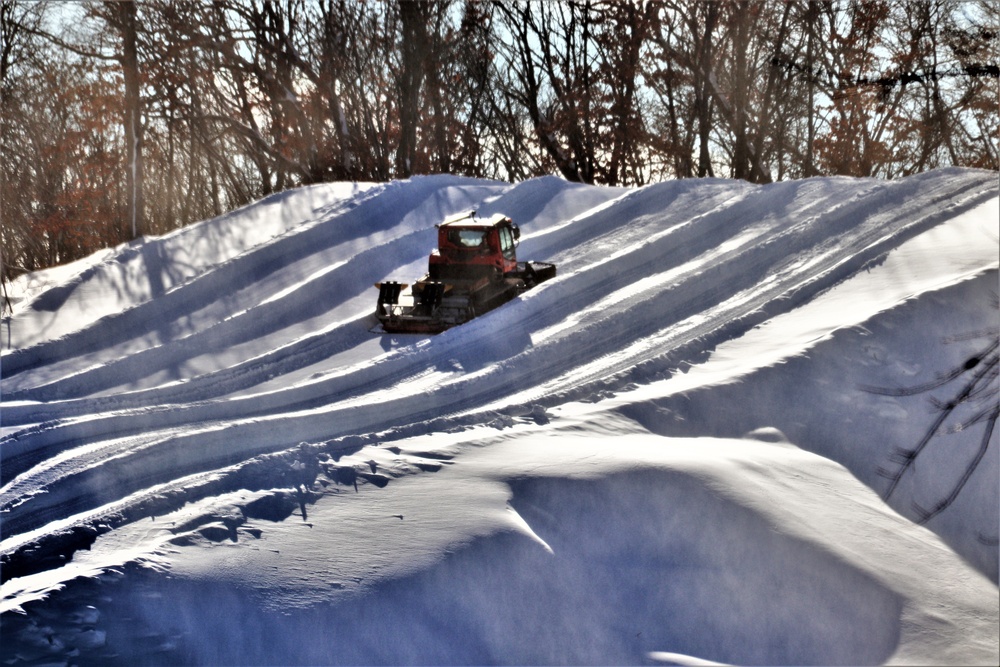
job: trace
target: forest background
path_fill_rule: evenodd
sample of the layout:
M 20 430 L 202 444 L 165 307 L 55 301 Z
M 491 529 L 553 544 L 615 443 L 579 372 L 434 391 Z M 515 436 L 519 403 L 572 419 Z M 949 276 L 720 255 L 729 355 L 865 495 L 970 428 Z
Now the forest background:
M 612 1 L 362 0 L 155 0 L 77 3 L 0 0 L 0 199 L 2 282 L 149 234 L 159 234 L 294 186 L 331 181 L 384 181 L 437 172 L 514 182 L 547 173 L 586 183 L 632 187 L 672 178 L 726 177 L 759 183 L 824 174 L 892 178 L 949 165 L 998 170 L 1000 4 L 992 0 L 661 0 Z

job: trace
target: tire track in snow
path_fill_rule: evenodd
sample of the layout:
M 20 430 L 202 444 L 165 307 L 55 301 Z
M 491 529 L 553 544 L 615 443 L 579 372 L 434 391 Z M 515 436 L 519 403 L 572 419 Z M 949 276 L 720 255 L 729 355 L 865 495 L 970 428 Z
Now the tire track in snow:
M 599 333 L 599 326 L 609 324 L 614 319 L 597 315 L 592 323 L 583 318 L 567 331 L 575 339 L 563 347 L 594 352 L 588 364 L 567 365 L 563 377 L 532 385 L 517 401 L 539 400 L 544 404 L 556 403 L 593 392 L 608 378 L 646 363 L 643 374 L 670 372 L 669 365 L 680 362 L 675 350 L 696 343 L 695 350 L 708 351 L 724 340 L 737 336 L 761 321 L 790 310 L 875 261 L 902 242 L 996 195 L 977 183 L 964 183 L 960 189 L 933 188 L 927 197 L 915 197 L 909 205 L 893 206 L 900 194 L 879 189 L 864 198 L 856 198 L 809 222 L 813 232 L 827 238 L 794 246 L 813 249 L 804 258 L 793 254 L 782 261 L 773 262 L 773 253 L 787 247 L 781 236 L 810 231 L 798 224 L 764 241 L 764 247 L 756 246 L 738 252 L 742 257 L 735 271 L 729 267 L 731 258 L 721 258 L 695 277 L 710 286 L 682 304 L 670 299 L 675 287 L 617 309 L 617 319 L 630 325 Z M 640 310 L 677 313 L 693 322 L 680 333 L 678 316 L 665 323 L 642 317 Z M 870 209 L 873 197 L 885 200 L 878 214 L 852 228 L 851 217 L 860 209 Z M 644 378 L 632 374 L 615 383 L 619 387 Z M 633 343 L 644 342 L 628 355 L 620 354 L 619 350 Z M 618 341 L 618 350 L 601 355 L 611 340 Z M 944 200 L 956 200 L 941 213 L 935 205 Z M 737 278 L 750 284 L 746 289 L 729 289 L 732 284 L 741 285 Z M 559 357 L 551 349 L 544 356 Z M 665 349 L 666 353 L 653 352 L 657 347 Z M 545 345 L 531 349 L 532 354 Z
M 57 406 L 38 408 L 13 406 L 7 423 L 31 423 L 53 418 L 57 410 L 62 417 L 181 400 L 203 400 L 251 388 L 273 377 L 275 370 L 283 374 L 301 368 L 356 345 L 361 340 L 356 327 L 350 327 L 338 338 L 341 332 L 326 325 L 319 316 L 342 309 L 352 296 L 369 306 L 370 285 L 402 266 L 427 256 L 427 224 L 419 229 L 382 243 L 370 239 L 337 268 L 317 272 L 277 299 L 266 299 L 241 312 L 223 317 L 222 322 L 160 345 L 143 345 L 139 352 L 93 365 L 85 370 L 19 390 L 7 388 L 6 397 L 11 401 L 63 401 Z M 272 352 L 251 355 L 235 365 L 190 378 L 185 386 L 129 392 L 87 401 L 73 402 L 72 397 L 91 395 L 119 386 L 125 377 L 132 380 L 179 367 L 208 350 L 224 351 L 231 357 L 239 343 L 262 341 L 259 325 L 249 326 L 239 317 L 248 316 L 256 322 L 275 322 L 285 326 L 313 317 L 323 329 L 321 334 L 304 336 L 293 344 L 298 348 L 293 354 L 286 348 L 284 330 L 278 330 Z M 537 184 L 530 182 L 509 188 L 508 192 L 497 196 L 495 185 L 486 191 L 494 194 L 487 208 L 526 210 L 545 208 L 538 199 Z M 435 211 L 417 219 L 436 219 L 481 199 L 484 185 L 477 188 L 465 186 L 461 196 L 450 195 L 451 208 L 436 206 Z M 606 199 L 610 194 L 588 190 L 577 194 L 572 185 L 559 181 L 561 187 L 585 203 Z M 563 203 L 560 208 L 574 210 L 582 204 Z M 349 214 L 375 215 L 367 209 Z M 343 220 L 324 222 L 344 227 Z M 275 360 L 276 355 L 287 355 L 287 359 Z M 546 189 L 551 200 L 552 183 Z
M 281 348 L 249 363 L 182 384 L 146 392 L 131 392 L 118 397 L 85 399 L 49 405 L 12 406 L 4 416 L 11 424 L 50 420 L 0 444 L 8 453 L 0 483 L 4 483 L 52 453 L 63 443 L 87 443 L 106 436 L 125 435 L 122 422 L 127 420 L 130 434 L 181 424 L 245 417 L 324 403 L 330 395 L 347 398 L 396 385 L 426 366 L 425 356 L 416 356 L 408 348 L 338 374 L 326 382 L 244 400 L 204 405 L 203 401 L 189 402 L 183 412 L 177 410 L 185 398 L 204 396 L 203 385 L 232 376 L 236 379 L 216 392 L 222 394 L 253 384 L 253 380 L 239 382 L 247 375 L 267 375 L 272 367 L 286 362 L 287 349 Z M 735 231 L 741 217 L 732 207 L 754 188 L 742 183 L 714 189 L 719 192 L 689 200 L 678 199 L 673 191 L 663 200 L 663 188 L 647 188 L 625 204 L 624 213 L 614 205 L 595 220 L 581 219 L 588 232 L 591 266 L 575 272 L 566 294 L 604 295 L 644 274 L 649 263 L 681 262 L 711 248 L 721 233 Z M 627 234 L 612 231 L 614 245 L 625 248 L 618 253 L 641 252 L 646 259 L 635 263 L 631 272 L 620 272 L 613 281 L 605 279 L 598 270 L 608 257 L 600 246 L 616 218 L 633 214 L 632 209 L 648 205 L 650 199 L 666 207 L 662 216 L 641 220 L 629 226 Z M 572 298 L 554 297 L 552 306 L 543 313 L 551 320 L 559 320 L 578 309 Z M 67 417 L 92 414 L 112 410 L 117 413 L 83 422 L 64 422 Z M 560 242 L 563 247 L 572 247 L 583 238 L 579 230 L 566 228 L 563 234 L 571 238 Z M 117 410 L 132 407 L 142 413 L 131 420 Z M 691 187 L 671 187 L 683 194 L 691 193 Z M 650 239 L 659 239 L 659 246 L 650 246 Z M 677 201 L 681 205 L 675 210 L 668 207 Z M 544 285 L 547 290 L 555 287 L 555 282 Z M 145 405 L 162 406 L 143 410 Z
M 258 248 L 238 256 L 197 276 L 152 300 L 99 320 L 92 326 L 70 335 L 9 353 L 3 359 L 3 374 L 7 380 L 26 371 L 67 358 L 109 350 L 114 359 L 115 347 L 140 339 L 144 348 L 150 343 L 148 336 L 176 321 L 217 303 L 221 294 L 228 295 L 235 287 L 247 294 L 241 303 L 258 303 L 270 294 L 255 293 L 252 288 L 307 258 L 319 256 L 340 246 L 360 250 L 369 244 L 381 242 L 422 225 L 423 217 L 415 216 L 404 226 L 403 221 L 423 204 L 434 218 L 463 208 L 507 186 L 489 185 L 469 178 L 466 188 L 458 188 L 454 178 L 427 177 L 404 183 L 394 183 L 342 206 L 323 224 L 303 225 Z M 250 308 L 227 314 L 217 311 L 199 319 L 209 323 L 246 314 Z M 270 327 L 281 327 L 279 322 L 256 322 L 248 327 L 260 335 Z M 296 303 L 290 303 L 282 314 L 293 317 Z M 335 223 L 337 232 L 333 235 L 327 226 Z
M 517 394 L 522 387 L 544 386 L 543 380 L 562 376 L 589 363 L 593 369 L 554 388 L 563 391 L 579 390 L 598 378 L 605 378 L 637 363 L 635 358 L 602 363 L 610 357 L 609 348 L 663 332 L 684 318 L 705 314 L 704 324 L 667 343 L 673 349 L 693 344 L 704 350 L 752 326 L 747 317 L 766 309 L 771 316 L 836 283 L 838 272 L 854 272 L 907 238 L 994 194 L 995 184 L 968 176 L 959 183 L 925 184 L 921 178 L 896 183 L 897 189 L 876 188 L 874 193 L 841 205 L 829 214 L 782 226 L 773 238 L 749 247 L 741 246 L 732 253 L 685 275 L 686 283 L 649 295 L 641 293 L 619 300 L 614 310 L 598 310 L 557 336 L 496 359 L 455 379 L 428 388 L 414 387 L 408 396 L 393 395 L 395 382 L 375 372 L 366 390 L 321 407 L 301 405 L 301 411 L 217 424 L 156 441 L 113 462 L 117 471 L 139 471 L 131 490 L 157 482 L 148 471 L 168 462 L 165 480 L 181 471 L 192 472 L 242 457 L 357 432 L 373 432 L 469 411 Z M 495 330 L 535 333 L 546 323 L 559 322 L 550 307 L 564 299 L 562 312 L 573 312 L 589 301 L 589 291 L 574 289 L 600 273 L 596 268 L 562 277 L 513 303 L 395 357 L 401 377 L 413 376 L 416 370 L 455 359 L 473 359 Z M 60 494 L 71 495 L 74 488 L 86 487 L 112 471 L 81 468 L 77 474 L 45 482 L 54 507 L 60 505 Z M 664 249 L 654 240 L 620 259 L 634 268 L 612 282 L 619 288 L 647 268 Z M 129 492 L 123 488 L 100 490 L 74 506 L 97 506 Z M 14 526 L 29 527 L 31 506 L 41 494 L 13 509 Z M 197 460 L 179 462 L 166 450 L 199 452 Z M 785 273 L 765 289 L 757 288 L 776 267 Z M 804 271 L 803 260 L 822 261 L 826 273 L 816 277 L 816 266 Z M 798 235 L 797 251 L 790 256 L 783 236 Z M 872 208 L 877 203 L 878 213 L 855 222 L 853 214 Z M 957 202 L 942 214 L 934 204 L 950 198 Z M 648 261 L 630 264 L 642 251 L 648 254 Z M 617 291 L 613 285 L 605 288 L 606 297 Z M 663 321 L 663 312 L 671 313 L 673 320 Z M 738 298 L 743 291 L 755 298 Z M 919 216 L 926 207 L 932 214 Z M 843 237 L 854 232 L 848 244 Z
M 35 441 L 43 440 L 53 443 L 74 443 L 98 441 L 101 437 L 122 436 L 122 416 L 115 415 L 100 419 L 40 429 Z M 359 372 L 344 375 L 348 382 L 363 381 L 362 387 L 366 393 L 386 387 L 396 386 L 416 372 L 420 372 L 425 365 L 422 355 L 402 354 L 393 359 L 400 368 L 386 372 L 382 364 L 376 364 Z M 199 421 L 199 413 L 206 407 L 201 405 L 187 406 L 183 413 L 169 407 L 129 417 L 128 422 L 130 432 L 136 433 L 172 426 L 177 419 L 189 424 Z M 669 225 L 680 224 L 689 232 L 685 237 L 672 243 L 677 247 L 685 250 L 687 254 L 694 254 L 704 247 L 710 247 L 716 226 L 732 226 L 732 221 L 725 218 L 706 228 L 690 224 L 685 213 L 681 213 Z M 33 463 L 43 448 L 22 439 L 17 448 L 28 453 L 22 463 L 16 456 L 5 465 L 4 470 L 7 480 L 14 473 L 20 472 L 26 463 Z M 351 396 L 342 385 L 327 391 L 339 396 Z M 224 403 L 223 407 L 230 413 L 226 416 L 231 419 L 235 416 L 232 403 Z M 49 477 L 44 469 L 34 472 L 48 484 Z M 252 409 L 256 412 L 262 412 L 258 399 Z M 89 462 L 85 459 L 80 463 L 83 469 L 89 468 Z M 695 244 L 696 235 L 709 237 Z M 603 289 L 612 289 L 606 283 Z M 12 449 L 8 443 L 5 449 Z M 250 405 L 245 400 L 242 405 Z M 102 422 L 106 430 L 101 429 Z
M 572 313 L 580 308 L 569 300 L 557 299 L 557 301 L 565 305 L 564 309 Z M 591 285 L 583 285 L 575 284 L 571 287 L 576 291 L 584 290 L 591 291 L 592 287 Z M 330 387 L 330 393 L 336 393 L 341 392 L 346 388 L 343 386 Z M 625 274 L 624 277 L 624 282 L 630 282 L 633 280 L 633 276 Z M 545 313 L 550 315 L 556 310 L 547 308 Z M 394 381 L 398 379 L 399 375 L 397 374 L 393 374 L 391 379 Z M 303 399 L 296 397 L 292 402 L 298 402 Z M 610 284 L 610 288 L 615 288 L 615 284 Z M 688 241 L 688 239 L 682 239 L 682 241 Z M 640 270 L 639 275 L 643 274 Z M 679 245 L 685 245 L 683 242 Z
M 18 444 L 10 443 L 4 446 L 15 458 L 25 451 L 36 451 L 35 458 L 42 459 L 41 450 L 59 442 L 87 442 L 106 434 L 120 434 L 119 425 L 100 429 L 102 423 L 117 424 L 123 416 L 117 414 L 81 425 L 74 423 L 64 424 L 68 417 L 160 405 L 152 411 L 176 415 L 177 423 L 263 414 L 331 395 L 350 396 L 400 382 L 425 362 L 410 357 L 412 351 L 405 348 L 387 358 L 372 360 L 371 367 L 350 368 L 320 387 L 314 385 L 301 389 L 290 389 L 279 395 L 262 397 L 253 405 L 247 402 L 220 404 L 226 413 L 206 415 L 199 401 L 180 415 L 172 404 L 206 396 L 206 390 L 198 385 L 223 385 L 213 393 L 221 395 L 255 383 L 245 375 L 263 376 L 293 357 L 289 348 L 281 348 L 236 367 L 190 380 L 184 384 L 155 390 L 48 404 L 11 406 L 5 416 L 9 424 L 46 422 L 18 435 Z M 738 223 L 738 213 L 713 219 L 710 224 L 699 225 L 691 222 L 713 212 L 724 211 L 737 195 L 754 190 L 750 185 L 729 183 L 722 186 L 713 183 L 711 196 L 690 197 L 696 189 L 671 184 L 664 199 L 664 188 L 656 186 L 642 190 L 639 199 L 647 202 L 651 198 L 665 209 L 661 216 L 638 221 L 629 226 L 626 238 L 616 238 L 612 243 L 642 248 L 654 234 L 677 233 L 671 244 L 680 257 L 690 257 L 712 246 L 719 231 Z M 633 214 L 633 209 L 643 202 L 623 202 L 626 210 L 620 211 L 614 207 L 595 220 L 585 217 L 555 236 L 570 236 L 558 242 L 561 247 L 572 247 L 583 238 L 601 238 L 611 234 L 619 237 L 614 220 Z M 159 421 L 144 408 L 144 414 L 132 427 L 133 432 L 170 425 L 171 421 Z M 614 289 L 615 284 L 598 277 L 576 288 L 592 294 Z M 549 317 L 561 317 L 560 313 L 575 310 L 571 300 L 559 299 Z M 0 473 L 8 480 L 24 468 L 14 457 Z M 313 344 L 330 345 L 329 336 L 323 335 L 304 340 L 302 348 Z M 599 248 L 590 252 L 595 258 L 606 254 Z M 574 225 L 583 225 L 588 232 L 584 235 Z M 9 399 L 28 397 L 8 394 Z M 39 433 L 45 444 L 39 446 Z M 355 326 L 354 337 L 361 327 Z

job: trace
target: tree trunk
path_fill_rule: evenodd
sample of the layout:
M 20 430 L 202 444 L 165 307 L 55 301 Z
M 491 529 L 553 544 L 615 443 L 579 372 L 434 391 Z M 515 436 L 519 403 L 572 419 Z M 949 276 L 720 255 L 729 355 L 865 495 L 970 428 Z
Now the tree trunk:
M 115 15 L 123 44 L 120 61 L 122 67 L 125 87 L 125 104 L 124 127 L 126 142 L 127 165 L 126 174 L 126 218 L 131 230 L 132 239 L 145 234 L 143 183 L 143 131 L 141 113 L 141 97 L 137 41 L 137 14 L 135 2 L 130 0 L 121 2 L 108 2 L 107 5 Z
M 698 177 L 714 177 L 714 172 L 712 168 L 709 144 L 712 116 L 710 76 L 712 71 L 713 52 L 712 37 L 718 13 L 718 6 L 713 2 L 709 2 L 705 5 L 707 13 L 704 24 L 704 31 L 699 50 L 699 70 L 696 82 L 696 104 L 698 120 L 699 152 Z
M 398 177 L 407 178 L 412 175 L 416 159 L 417 125 L 421 117 L 420 108 L 420 91 L 423 81 L 427 51 L 427 19 L 430 0 L 398 0 L 402 34 L 401 53 L 402 64 L 398 86 L 399 96 L 400 139 L 397 151 L 396 164 Z

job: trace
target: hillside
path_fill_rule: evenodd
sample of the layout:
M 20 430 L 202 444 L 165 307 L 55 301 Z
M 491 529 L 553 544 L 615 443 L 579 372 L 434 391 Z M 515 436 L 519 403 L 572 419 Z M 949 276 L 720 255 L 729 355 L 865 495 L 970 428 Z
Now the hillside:
M 998 436 L 981 421 L 932 438 L 905 469 L 898 451 L 916 447 L 936 417 L 927 397 L 946 402 L 987 365 L 998 320 L 998 179 L 994 172 L 949 169 L 892 181 L 822 178 L 760 186 L 725 180 L 674 181 L 636 189 L 591 188 L 548 177 L 515 184 L 439 176 L 382 184 L 322 185 L 281 193 L 233 213 L 19 280 L 13 315 L 3 321 L 0 494 L 3 658 L 11 665 L 71 659 L 77 664 L 507 663 L 722 662 L 768 664 L 995 663 L 997 659 Z M 376 333 L 373 283 L 389 277 L 409 282 L 424 272 L 437 221 L 467 208 L 509 214 L 523 230 L 518 257 L 556 262 L 559 276 L 493 312 L 436 337 Z M 995 370 L 983 394 L 957 407 L 942 432 L 996 405 Z M 933 391 L 895 397 L 892 390 L 926 384 L 980 356 L 982 363 Z M 960 485 L 960 494 L 921 526 L 917 522 Z M 894 472 L 900 481 L 884 502 Z

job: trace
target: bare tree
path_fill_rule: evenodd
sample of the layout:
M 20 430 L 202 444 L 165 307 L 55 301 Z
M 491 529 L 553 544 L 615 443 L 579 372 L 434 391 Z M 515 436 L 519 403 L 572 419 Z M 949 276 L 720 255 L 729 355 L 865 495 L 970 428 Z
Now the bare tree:
M 398 175 L 405 178 L 412 174 L 415 165 L 417 149 L 417 127 L 421 116 L 420 95 L 429 56 L 429 44 L 428 25 L 434 6 L 430 0 L 398 0 L 401 33 L 400 52 L 401 63 L 397 83 L 399 102 L 399 141 L 397 150 L 396 167 Z
M 597 6 L 594 30 L 599 55 L 597 76 L 602 89 L 601 97 L 608 101 L 601 105 L 595 105 L 598 116 L 599 134 L 597 141 L 601 150 L 607 157 L 596 165 L 600 182 L 610 185 L 641 185 L 649 180 L 650 172 L 646 153 L 647 131 L 641 94 L 642 54 L 654 22 L 656 7 L 653 2 L 627 3 L 608 2 Z
M 567 180 L 586 183 L 594 182 L 595 155 L 593 150 L 592 83 L 593 57 L 591 26 L 592 15 L 590 3 L 571 3 L 495 2 L 494 6 L 503 23 L 503 32 L 511 37 L 501 46 L 500 57 L 512 81 L 500 91 L 525 110 L 539 146 L 546 157 Z
M 135 0 L 105 1 L 101 15 L 119 34 L 121 39 L 121 50 L 115 55 L 122 68 L 124 84 L 124 111 L 123 122 L 127 161 L 126 168 L 126 218 L 131 231 L 131 237 L 136 238 L 145 232 L 144 217 L 144 181 L 142 104 L 140 82 L 137 13 Z
M 513 181 L 553 172 L 575 182 L 632 185 L 665 178 L 724 175 L 758 182 L 822 174 L 893 177 L 946 165 L 1000 168 L 997 52 L 1000 12 L 991 0 L 793 0 L 640 0 L 626 4 L 609 0 L 431 0 L 361 3 L 345 0 L 150 0 L 67 5 L 80 20 L 41 21 L 50 4 L 0 0 L 0 114 L 3 280 L 142 234 L 160 233 L 288 187 L 339 179 L 380 181 L 437 171 Z

